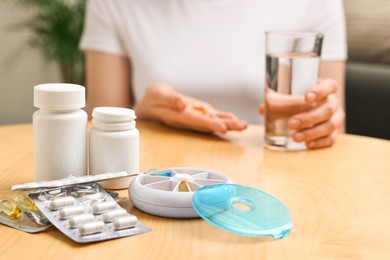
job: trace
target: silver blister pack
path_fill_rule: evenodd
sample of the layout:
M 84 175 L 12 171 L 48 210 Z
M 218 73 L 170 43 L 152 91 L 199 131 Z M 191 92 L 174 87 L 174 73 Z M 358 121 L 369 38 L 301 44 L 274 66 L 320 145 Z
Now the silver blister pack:
M 123 208 L 97 183 L 87 183 L 53 189 L 41 190 L 38 192 L 29 194 L 29 196 L 34 202 L 39 209 L 50 221 L 55 226 L 64 234 L 76 242 L 83 243 L 94 242 L 123 237 L 135 235 L 151 231 L 151 229 L 140 222 L 136 216 L 130 214 Z

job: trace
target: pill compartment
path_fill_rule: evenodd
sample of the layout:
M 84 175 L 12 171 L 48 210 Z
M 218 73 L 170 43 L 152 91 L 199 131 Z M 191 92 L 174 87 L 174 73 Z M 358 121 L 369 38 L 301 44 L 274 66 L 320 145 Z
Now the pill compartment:
M 199 217 L 193 208 L 192 203 L 192 199 L 194 192 L 203 187 L 211 184 L 230 183 L 230 179 L 221 173 L 207 169 L 199 168 L 179 167 L 162 170 L 155 170 L 139 175 L 133 179 L 129 189 L 129 196 L 134 205 L 139 209 L 145 212 L 163 217 L 182 218 L 192 218 Z
M 64 234 L 76 242 L 83 243 L 94 242 L 123 237 L 135 235 L 147 232 L 152 230 L 139 221 L 136 216 L 130 214 L 123 208 L 97 183 L 92 183 L 88 184 L 77 184 L 60 188 L 55 192 L 56 196 L 49 190 L 42 190 L 28 195 L 40 210 L 50 221 L 55 226 Z

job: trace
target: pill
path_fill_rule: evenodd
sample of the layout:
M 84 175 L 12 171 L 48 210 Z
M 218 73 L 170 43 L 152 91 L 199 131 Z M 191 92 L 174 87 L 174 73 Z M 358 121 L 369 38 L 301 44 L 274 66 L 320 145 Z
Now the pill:
M 183 180 L 181 181 L 180 181 L 178 189 L 181 192 L 192 192 L 192 189 L 190 185 L 187 181 Z
M 74 197 L 68 196 L 64 197 L 61 197 L 55 198 L 48 202 L 48 208 L 51 210 L 58 210 L 58 209 L 63 207 L 70 206 L 74 205 L 76 201 Z
M 14 200 L 16 204 L 17 204 L 20 209 L 24 210 L 28 210 L 35 211 L 37 210 L 37 206 L 35 205 L 34 201 L 29 198 L 28 196 L 21 194 L 20 194 L 16 196 Z
M 126 210 L 124 209 L 119 209 L 117 210 L 109 211 L 102 214 L 102 218 L 104 222 L 112 222 L 115 218 L 125 216 L 128 214 Z
M 198 103 L 194 103 L 192 106 L 193 109 L 204 115 L 208 115 L 209 112 L 207 108 L 206 108 L 200 104 Z
M 69 228 L 75 228 L 80 225 L 86 223 L 95 221 L 94 220 L 94 215 L 90 214 L 84 214 L 80 215 L 75 215 L 68 218 L 67 223 Z
M 105 211 L 115 209 L 117 207 L 117 203 L 115 202 L 102 202 L 100 203 L 94 203 L 91 207 L 93 213 L 96 214 L 100 214 Z
M 132 215 L 128 215 L 128 216 L 119 217 L 114 220 L 112 225 L 115 230 L 117 230 L 135 227 L 138 221 L 136 216 Z
M 69 206 L 71 207 L 66 207 L 59 209 L 58 214 L 59 219 L 66 219 L 73 215 L 82 214 L 84 212 L 84 208 L 81 206 Z
M 101 233 L 104 229 L 105 224 L 101 221 L 96 221 L 98 222 L 91 222 L 85 223 L 80 225 L 78 229 L 79 234 L 83 236 L 92 234 Z
M 21 210 L 13 200 L 4 200 L 0 201 L 0 212 L 2 212 L 6 214 L 9 218 L 14 219 L 18 219 L 20 218 L 22 213 Z

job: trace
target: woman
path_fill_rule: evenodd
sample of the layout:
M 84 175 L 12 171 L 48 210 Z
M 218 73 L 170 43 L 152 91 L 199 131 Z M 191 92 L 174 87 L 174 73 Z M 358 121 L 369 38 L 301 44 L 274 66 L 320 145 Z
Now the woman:
M 297 1 L 279 0 L 271 1 L 249 0 L 90 0 L 88 4 L 85 27 L 81 47 L 86 52 L 87 74 L 87 104 L 89 112 L 96 106 L 110 106 L 133 107 L 138 117 L 159 121 L 171 126 L 207 132 L 219 132 L 224 133 L 229 130 L 241 130 L 246 128 L 247 123 L 262 123 L 259 113 L 263 113 L 263 86 L 265 70 L 264 65 L 264 31 L 272 29 L 321 31 L 325 34 L 320 75 L 321 80 L 306 93 L 306 103 L 316 104 L 309 112 L 296 115 L 289 119 L 289 127 L 295 131 L 293 137 L 295 141 L 305 142 L 309 148 L 318 148 L 332 145 L 344 122 L 343 101 L 343 87 L 346 53 L 345 24 L 342 4 L 342 0 L 301 0 Z

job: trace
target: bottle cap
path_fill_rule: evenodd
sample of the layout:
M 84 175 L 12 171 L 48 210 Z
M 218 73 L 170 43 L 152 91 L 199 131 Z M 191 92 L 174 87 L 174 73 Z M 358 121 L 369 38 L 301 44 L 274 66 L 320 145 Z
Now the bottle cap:
M 34 106 L 42 109 L 46 109 L 67 110 L 79 109 L 85 106 L 85 89 L 82 85 L 63 83 L 50 83 L 46 84 L 42 84 L 34 86 Z
M 114 107 L 97 107 L 93 109 L 92 116 L 93 117 L 92 122 L 95 127 L 108 130 L 126 130 L 131 129 L 135 127 L 135 122 L 136 116 L 134 110 L 128 108 Z

